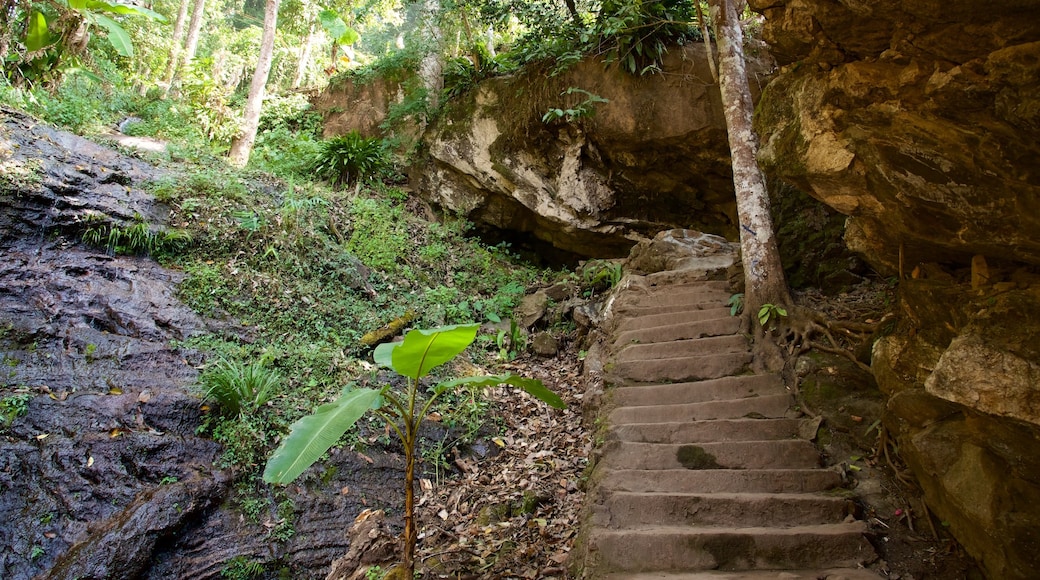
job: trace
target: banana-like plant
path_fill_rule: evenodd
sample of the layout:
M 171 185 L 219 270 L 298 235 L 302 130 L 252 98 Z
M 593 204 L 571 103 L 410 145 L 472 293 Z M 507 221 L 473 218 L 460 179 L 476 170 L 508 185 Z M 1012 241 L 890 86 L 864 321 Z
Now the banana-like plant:
M 26 19 L 24 38 L 19 39 L 27 52 L 11 58 L 12 63 L 21 69 L 21 74 L 31 81 L 35 81 L 54 71 L 60 76 L 61 69 L 70 67 L 64 61 L 75 61 L 86 49 L 92 28 L 101 28 L 106 32 L 105 37 L 118 54 L 125 57 L 132 57 L 134 53 L 130 36 L 117 20 L 125 16 L 140 16 L 165 23 L 167 18 L 156 12 L 141 6 L 96 0 L 58 0 L 50 2 L 27 2 L 22 5 L 12 5 L 16 22 L 19 16 Z
M 403 444 L 405 452 L 405 524 L 402 567 L 408 578 L 414 575 L 414 552 L 417 541 L 417 529 L 414 518 L 414 483 L 417 434 L 421 422 L 431 407 L 442 394 L 463 386 L 489 387 L 504 384 L 519 388 L 555 408 L 565 408 L 564 402 L 540 381 L 510 374 L 458 378 L 442 382 L 431 388 L 428 399 L 420 400 L 419 383 L 435 368 L 455 358 L 475 340 L 479 324 L 464 324 L 409 331 L 402 342 L 381 344 L 373 351 L 376 364 L 390 368 L 407 379 L 406 393 L 393 392 L 389 386 L 378 389 L 362 388 L 346 391 L 334 402 L 318 407 L 313 414 L 303 417 L 291 426 L 291 432 L 268 461 L 263 476 L 268 483 L 287 484 L 294 480 L 323 454 L 366 413 L 371 411 L 384 420 L 397 434 Z

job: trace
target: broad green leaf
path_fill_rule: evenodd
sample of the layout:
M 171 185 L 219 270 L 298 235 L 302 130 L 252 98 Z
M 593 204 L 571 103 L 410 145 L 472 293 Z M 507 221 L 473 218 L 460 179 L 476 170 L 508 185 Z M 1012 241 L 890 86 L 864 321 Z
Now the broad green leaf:
M 329 34 L 333 39 L 338 39 L 347 33 L 348 27 L 339 15 L 335 11 L 329 10 L 322 10 L 319 14 L 319 20 L 322 26 Z
M 68 5 L 71 9 L 78 10 L 82 10 L 86 8 L 87 4 L 87 0 L 68 0 Z
M 418 329 L 409 331 L 402 342 L 394 343 L 385 343 L 376 348 L 373 356 L 378 365 L 388 366 L 401 375 L 417 380 L 425 376 L 434 368 L 449 361 L 459 354 L 475 340 L 480 324 L 465 324 L 445 326 L 424 330 Z
M 324 453 L 352 426 L 367 412 L 380 397 L 380 391 L 371 389 L 358 389 L 343 395 L 334 402 L 318 407 L 313 414 L 301 418 L 291 426 L 291 433 L 282 443 L 268 461 L 262 477 L 268 483 L 288 484 L 294 480 Z
M 560 397 L 545 386 L 540 380 L 522 377 L 515 374 L 506 374 L 502 375 L 465 377 L 439 383 L 434 388 L 434 392 L 439 394 L 463 385 L 481 387 L 491 387 L 504 384 L 519 388 L 551 406 L 561 410 L 567 406 Z
M 80 75 L 96 83 L 103 83 L 104 79 L 90 71 L 80 66 L 72 66 L 63 70 L 64 74 L 68 76 L 76 75 Z
M 106 12 L 115 14 L 134 15 L 144 16 L 160 22 L 166 22 L 167 20 L 164 16 L 147 8 L 138 6 L 115 3 L 110 3 L 99 0 L 84 0 L 85 7 L 90 10 Z
M 348 46 L 357 42 L 360 38 L 360 34 L 354 29 L 350 27 L 347 27 L 345 32 L 337 38 L 337 44 L 344 46 Z
M 45 16 L 39 12 L 34 12 L 30 18 L 29 25 L 25 42 L 27 50 L 33 52 L 41 49 L 49 44 L 50 37 Z
M 128 34 L 120 25 L 110 18 L 101 14 L 92 14 L 91 17 L 96 23 L 106 29 L 108 33 L 107 37 L 109 41 L 118 54 L 125 57 L 133 57 L 133 46 L 130 38 Z

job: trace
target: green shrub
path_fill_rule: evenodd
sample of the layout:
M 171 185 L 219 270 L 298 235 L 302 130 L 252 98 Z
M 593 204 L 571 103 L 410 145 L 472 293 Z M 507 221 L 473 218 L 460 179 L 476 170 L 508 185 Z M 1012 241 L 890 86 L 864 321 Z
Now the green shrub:
M 273 397 L 276 393 L 282 381 L 282 377 L 278 370 L 267 368 L 263 360 L 248 364 L 221 359 L 203 373 L 199 379 L 207 398 L 214 400 L 227 414 L 240 415 L 248 411 L 254 411 Z
M 389 167 L 389 158 L 386 146 L 382 140 L 362 137 L 356 130 L 345 135 L 326 140 L 320 144 L 317 157 L 312 170 L 319 176 L 330 179 L 337 185 L 350 183 L 376 175 Z

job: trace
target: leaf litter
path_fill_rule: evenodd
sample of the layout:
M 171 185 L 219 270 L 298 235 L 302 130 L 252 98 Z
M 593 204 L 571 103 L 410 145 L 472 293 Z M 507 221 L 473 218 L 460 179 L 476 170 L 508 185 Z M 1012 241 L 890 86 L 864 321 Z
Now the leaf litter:
M 424 570 L 427 578 L 568 578 L 565 564 L 579 528 L 579 519 L 584 496 L 584 479 L 592 444 L 589 429 L 583 424 L 581 412 L 584 384 L 579 356 L 566 350 L 550 360 L 524 356 L 502 366 L 505 370 L 540 380 L 567 403 L 567 409 L 555 410 L 517 389 L 493 388 L 483 394 L 502 423 L 501 434 L 490 439 L 488 447 L 496 448 L 484 458 L 454 454 L 455 477 L 438 482 L 422 479 L 416 509 L 420 525 L 417 568 Z

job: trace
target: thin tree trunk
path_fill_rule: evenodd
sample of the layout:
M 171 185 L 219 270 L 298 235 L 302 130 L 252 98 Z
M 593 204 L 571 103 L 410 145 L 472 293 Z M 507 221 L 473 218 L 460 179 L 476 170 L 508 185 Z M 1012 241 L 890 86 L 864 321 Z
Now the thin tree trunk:
M 574 0 L 563 0 L 576 26 L 580 28 L 583 26 L 580 15 L 577 9 L 576 4 Z
M 265 88 L 269 75 L 273 57 L 278 11 L 281 0 L 267 0 L 266 4 L 261 46 L 260 52 L 244 110 L 242 127 L 240 136 L 233 141 L 229 155 L 230 164 L 239 167 L 244 167 L 248 162 L 256 136 L 265 92 Z
M 181 0 L 178 13 L 175 24 L 171 46 L 168 58 L 167 68 L 163 78 L 164 94 L 168 91 L 174 77 L 183 46 L 185 23 L 187 16 L 190 0 Z
M 698 0 L 695 3 L 698 22 L 706 52 L 706 55 L 712 77 L 715 83 L 719 83 L 719 77 L 715 61 L 715 57 L 712 48 L 712 44 L 708 26 L 701 6 L 701 2 Z
M 440 10 L 440 0 L 425 0 L 423 7 L 423 17 L 425 21 L 425 34 L 428 45 L 428 51 L 421 61 L 419 68 L 419 75 L 427 92 L 427 102 L 431 110 L 436 109 L 439 104 L 439 94 L 443 87 L 443 60 L 441 54 L 442 31 L 437 21 Z
M 743 34 L 732 0 L 712 0 L 712 13 L 718 32 L 720 84 L 731 153 L 739 223 L 742 259 L 746 284 L 744 302 L 746 315 L 754 315 L 763 304 L 787 305 L 791 302 L 777 247 L 765 178 L 757 163 L 758 139 L 752 127 L 753 108 L 743 52 Z
M 313 20 L 310 25 L 308 34 L 301 50 L 296 73 L 291 84 L 291 89 L 296 89 L 300 87 L 306 74 L 307 69 L 310 65 L 311 55 L 314 43 L 316 26 Z
M 181 60 L 176 68 L 172 79 L 170 85 L 174 83 L 195 58 L 204 17 L 204 12 L 206 0 L 195 0 L 192 12 L 183 54 Z

